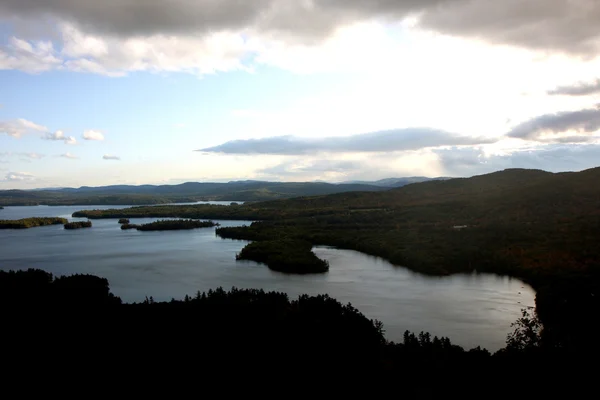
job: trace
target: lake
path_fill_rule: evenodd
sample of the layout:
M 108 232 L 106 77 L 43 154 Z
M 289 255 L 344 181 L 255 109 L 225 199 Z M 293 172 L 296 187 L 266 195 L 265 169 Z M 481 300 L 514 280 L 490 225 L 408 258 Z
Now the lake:
M 93 228 L 69 231 L 60 226 L 39 227 L 23 230 L 0 230 L 0 270 L 39 268 L 60 275 L 79 273 L 94 274 L 108 279 L 112 292 L 128 302 L 141 301 L 147 296 L 159 300 L 177 299 L 216 287 L 260 288 L 285 292 L 294 298 L 303 293 L 314 294 L 326 293 L 344 303 L 349 302 L 368 317 L 383 321 L 387 339 L 401 341 L 404 331 L 429 331 L 432 335 L 447 336 L 455 343 L 468 348 L 480 345 L 494 351 L 503 347 L 511 323 L 519 317 L 521 308 L 534 305 L 535 292 L 531 287 L 517 279 L 487 274 L 456 275 L 448 277 L 429 277 L 392 265 L 384 260 L 353 251 L 321 247 L 313 249 L 318 256 L 330 262 L 330 273 L 318 275 L 288 275 L 272 271 L 263 265 L 247 261 L 236 261 L 235 256 L 247 242 L 222 239 L 215 235 L 215 227 L 184 231 L 142 232 L 134 230 L 122 231 L 116 219 L 93 221 Z M 0 219 L 15 219 L 37 216 L 64 217 L 74 221 L 86 219 L 71 218 L 72 212 L 84 209 L 125 208 L 116 206 L 39 206 L 35 207 L 7 207 L 0 211 Z M 250 221 L 216 221 L 225 226 L 248 225 Z M 152 223 L 156 218 L 132 219 L 132 223 Z

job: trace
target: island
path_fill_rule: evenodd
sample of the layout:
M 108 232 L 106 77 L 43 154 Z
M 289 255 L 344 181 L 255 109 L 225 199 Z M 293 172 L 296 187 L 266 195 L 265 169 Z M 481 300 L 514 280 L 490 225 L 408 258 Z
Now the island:
M 140 231 L 155 231 L 178 230 L 187 230 L 219 226 L 219 224 L 212 221 L 187 220 L 182 219 L 178 220 L 161 220 L 146 224 L 139 225 L 126 223 L 121 225 L 122 230 L 136 229 Z
M 266 264 L 271 269 L 280 272 L 300 274 L 319 273 L 326 273 L 329 269 L 329 263 L 317 257 L 312 251 L 312 246 L 310 242 L 299 240 L 269 240 L 267 241 L 260 241 L 251 243 L 245 246 L 240 253 L 236 255 L 236 260 L 250 260 Z
M 301 240 L 309 243 L 353 250 L 379 257 L 422 274 L 438 276 L 462 273 L 493 273 L 522 279 L 536 290 L 536 311 L 548 335 L 558 347 L 572 344 L 579 338 L 596 331 L 595 320 L 586 316 L 597 315 L 600 309 L 600 245 L 600 212 L 598 207 L 600 167 L 578 172 L 556 174 L 539 170 L 511 169 L 473 177 L 417 183 L 386 191 L 341 193 L 324 196 L 311 196 L 230 206 L 192 205 L 137 207 L 125 209 L 79 211 L 75 215 L 91 218 L 133 218 L 138 217 L 246 220 L 254 222 L 244 227 L 229 227 L 217 229 L 219 237 L 257 242 L 283 240 Z
M 81 222 L 73 222 L 67 223 L 64 225 L 64 229 L 73 230 L 73 229 L 90 228 L 92 227 L 92 222 L 90 221 L 83 221 Z
M 136 229 L 141 225 L 136 224 L 124 223 L 125 224 L 121 224 L 121 230 L 125 230 Z
M 121 224 L 129 224 L 130 222 L 130 220 L 126 218 L 123 218 L 119 219 L 118 223 Z
M 26 229 L 34 227 L 46 226 L 51 225 L 63 225 L 69 222 L 66 218 L 46 217 L 33 217 L 31 218 L 27 218 L 15 220 L 0 220 L 0 229 Z

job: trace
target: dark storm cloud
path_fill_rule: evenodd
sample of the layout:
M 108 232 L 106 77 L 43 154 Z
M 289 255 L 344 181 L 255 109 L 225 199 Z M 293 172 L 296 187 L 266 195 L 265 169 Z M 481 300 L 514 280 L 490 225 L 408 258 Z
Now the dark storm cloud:
M 600 94 L 600 79 L 598 79 L 594 82 L 590 83 L 579 83 L 574 85 L 568 86 L 560 86 L 552 90 L 548 91 L 548 95 L 558 95 L 579 96 L 583 96 L 595 94 Z
M 324 152 L 383 152 L 416 150 L 429 147 L 475 145 L 493 143 L 498 139 L 492 138 L 458 136 L 447 132 L 424 128 L 410 128 L 369 133 L 343 137 L 309 138 L 302 138 L 287 136 L 231 141 L 217 146 L 201 149 L 196 151 L 209 153 L 242 154 L 303 155 Z
M 262 30 L 290 31 L 290 33 L 310 36 L 326 34 L 339 25 L 348 22 L 379 17 L 400 18 L 408 12 L 418 11 L 428 6 L 444 2 L 456 2 L 456 0 L 383 0 L 379 1 L 365 0 L 317 0 L 304 2 L 295 0 L 145 0 L 3 0 L 0 9 L 11 15 L 26 17 L 52 16 L 73 22 L 96 31 L 127 35 L 219 30 L 224 29 L 256 28 Z
M 424 27 L 450 34 L 479 38 L 492 42 L 516 45 L 529 48 L 544 50 L 552 50 L 596 56 L 599 47 L 600 31 L 600 2 L 596 0 L 466 0 L 458 2 L 445 2 L 440 6 L 425 13 L 421 22 Z
M 439 32 L 534 48 L 588 54 L 597 50 L 600 33 L 600 2 L 596 0 L 341 0 L 315 0 L 309 1 L 289 0 L 105 0 L 1 0 L 0 15 L 39 19 L 50 16 L 75 23 L 87 30 L 125 36 L 234 30 L 250 28 L 260 32 L 276 32 L 300 39 L 324 37 L 340 26 L 349 23 L 376 19 L 391 22 L 398 21 L 409 15 L 421 15 L 421 26 Z
M 561 133 L 573 130 L 578 132 L 592 134 L 600 129 L 600 107 L 593 109 L 586 109 L 575 111 L 568 111 L 550 114 L 541 115 L 518 125 L 509 132 L 506 136 L 528 140 L 537 140 L 545 133 Z M 573 136 L 570 138 L 580 138 L 580 142 L 583 135 L 580 136 Z

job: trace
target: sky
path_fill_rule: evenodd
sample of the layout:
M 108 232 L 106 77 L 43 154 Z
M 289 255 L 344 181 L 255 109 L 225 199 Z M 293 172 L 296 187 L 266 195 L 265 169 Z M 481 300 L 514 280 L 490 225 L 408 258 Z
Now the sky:
M 471 176 L 509 168 L 536 168 L 554 172 L 583 170 L 600 164 L 600 0 L 252 0 L 0 0 L 0 189 L 94 186 L 117 184 L 173 184 L 189 181 L 221 181 L 254 179 L 278 181 L 323 181 L 337 182 L 409 176 Z

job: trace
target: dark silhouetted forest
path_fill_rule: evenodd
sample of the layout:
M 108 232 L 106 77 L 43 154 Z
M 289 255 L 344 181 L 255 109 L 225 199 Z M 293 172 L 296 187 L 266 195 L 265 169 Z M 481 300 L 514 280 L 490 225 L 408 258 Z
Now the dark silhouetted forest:
M 41 270 L 0 272 L 0 312 L 2 316 L 3 364 L 31 380 L 35 371 L 46 376 L 54 371 L 93 374 L 99 385 L 106 385 L 118 376 L 114 368 L 122 369 L 129 380 L 137 370 L 146 370 L 145 374 L 163 380 L 170 376 L 191 377 L 196 381 L 207 370 L 229 377 L 260 375 L 264 379 L 283 377 L 312 383 L 343 376 L 361 380 L 371 376 L 396 385 L 401 384 L 403 393 L 418 392 L 421 397 L 436 394 L 482 394 L 481 390 L 519 398 L 528 393 L 537 394 L 554 391 L 557 383 L 566 381 L 565 367 L 570 371 L 587 368 L 585 363 L 596 359 L 594 353 L 573 354 L 559 348 L 549 347 L 540 339 L 539 322 L 526 313 L 515 324 L 515 333 L 509 335 L 507 346 L 493 355 L 481 348 L 466 350 L 446 338 L 434 337 L 424 332 L 417 334 L 406 332 L 401 344 L 386 340 L 382 323 L 367 318 L 350 304 L 345 305 L 326 295 L 312 296 L 304 295 L 292 300 L 284 293 L 250 289 L 217 289 L 161 303 L 150 297 L 141 303 L 125 304 L 110 292 L 108 280 L 89 275 L 76 275 L 56 278 Z M 581 378 L 570 390 L 572 396 L 586 382 Z M 542 373 L 550 382 L 531 379 Z M 358 382 L 344 381 L 345 388 L 354 387 Z M 555 374 L 563 379 L 553 381 Z

